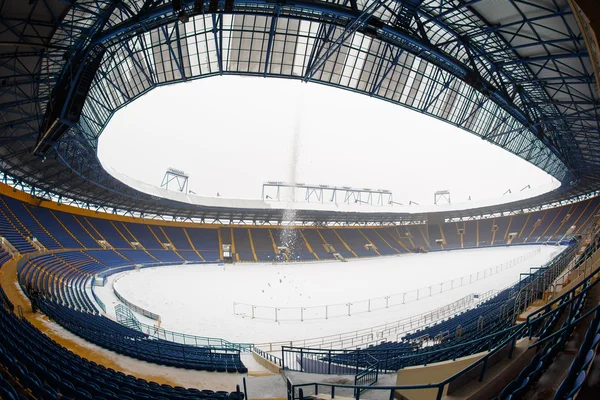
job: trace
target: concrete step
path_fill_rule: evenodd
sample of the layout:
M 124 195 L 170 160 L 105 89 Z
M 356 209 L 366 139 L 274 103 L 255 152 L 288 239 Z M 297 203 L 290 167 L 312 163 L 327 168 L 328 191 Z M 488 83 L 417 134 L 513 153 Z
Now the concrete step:
M 249 370 L 247 374 L 249 375 L 247 376 L 257 377 L 261 377 L 266 376 L 277 375 L 269 371 L 251 371 Z
M 305 396 L 306 399 L 306 397 L 317 400 L 331 400 L 332 398 L 330 394 L 319 394 L 315 395 Z M 352 397 L 347 397 L 335 395 L 335 399 L 344 400 L 356 400 Z
M 248 376 L 259 377 L 275 375 L 278 375 L 270 371 L 258 363 L 255 359 L 252 354 L 248 353 L 243 353 L 241 356 L 241 360 L 248 370 Z

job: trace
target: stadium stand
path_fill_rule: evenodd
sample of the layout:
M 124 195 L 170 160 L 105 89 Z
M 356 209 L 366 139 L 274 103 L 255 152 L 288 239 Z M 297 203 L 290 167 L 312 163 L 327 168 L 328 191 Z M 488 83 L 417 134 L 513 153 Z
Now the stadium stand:
M 554 397 L 555 400 L 558 400 L 574 398 L 581 389 L 584 382 L 590 370 L 595 359 L 600 341 L 600 314 L 597 310 L 595 315 L 590 323 L 585 335 L 584 339 L 568 370 L 566 378 L 561 383 Z
M 7 261 L 11 258 L 10 254 L 5 250 L 1 248 L 0 249 L 0 267 Z
M 317 258 L 321 260 L 333 259 L 333 257 L 329 251 L 324 246 L 326 243 L 318 229 L 302 229 L 302 233 L 308 244 L 312 249 Z
M 401 252 L 398 248 L 397 243 L 394 243 L 392 238 L 386 238 L 386 231 L 382 229 L 376 229 L 366 228 L 362 230 L 362 231 L 378 249 L 381 255 L 391 255 L 400 254 Z
M 25 292 L 30 284 L 41 292 L 38 307 L 60 324 L 82 338 L 125 355 L 154 363 L 200 370 L 239 372 L 247 371 L 235 349 L 210 347 L 191 347 L 147 336 L 132 327 L 125 327 L 99 314 L 98 306 L 86 289 L 95 277 L 134 268 L 135 264 L 155 265 L 188 262 L 214 262 L 220 258 L 219 243 L 233 242 L 240 261 L 258 261 L 284 260 L 275 250 L 280 240 L 278 228 L 211 228 L 112 220 L 100 214 L 96 216 L 77 215 L 38 207 L 2 196 L 4 208 L 0 208 L 0 216 L 5 216 L 2 234 L 21 253 L 34 253 L 40 250 L 31 243 L 35 236 L 47 251 L 32 255 L 19 269 L 19 280 Z M 594 213 L 586 210 L 598 208 L 597 199 L 592 199 L 565 209 L 483 220 L 381 228 L 302 228 L 297 234 L 294 250 L 299 260 L 331 259 L 334 251 L 345 257 L 370 257 L 380 255 L 395 255 L 408 251 L 467 248 L 507 244 L 510 233 L 517 233 L 510 244 L 537 243 L 553 237 L 560 241 L 575 221 L 580 221 L 577 232 L 592 223 Z M 511 320 L 517 287 L 511 287 L 476 307 L 435 325 L 408 335 L 397 342 L 386 342 L 363 349 L 322 356 L 317 362 L 329 362 L 349 368 L 366 368 L 376 360 L 384 371 L 454 359 L 490 349 L 506 340 L 514 331 Z M 538 329 L 542 339 L 556 329 L 560 314 L 555 314 Z M 529 381 L 517 380 L 509 387 L 526 389 Z M 539 271 L 518 284 L 525 285 L 538 278 Z M 572 391 L 577 380 L 571 378 L 563 385 Z M 551 216 L 554 220 L 542 226 L 540 215 Z M 571 373 L 576 379 L 583 369 L 574 366 Z M 2 250 L 0 260 L 8 260 L 8 251 Z M 555 352 L 560 342 L 550 345 Z M 527 373 L 539 370 L 530 366 Z M 568 318 L 577 318 L 578 314 L 569 314 Z
M 120 250 L 119 253 L 124 257 L 134 263 L 138 263 L 142 264 L 147 263 L 153 263 L 157 261 L 156 258 L 152 257 L 149 253 L 145 251 L 135 250 Z
M 274 245 L 270 235 L 270 230 L 265 228 L 250 228 L 250 230 L 253 240 L 256 255 L 258 260 L 265 262 L 273 261 L 275 258 Z
M 387 230 L 383 229 L 370 228 L 366 228 L 362 230 L 364 233 L 379 250 L 382 255 L 392 255 L 399 254 L 403 253 L 402 248 L 394 238 L 390 236 Z
M 552 363 L 560 356 L 564 355 L 567 345 L 574 339 L 574 330 L 586 328 L 578 350 L 573 357 L 569 367 L 554 395 L 554 400 L 574 399 L 582 388 L 584 382 L 594 360 L 600 337 L 598 324 L 600 320 L 600 288 L 597 284 L 599 270 L 597 269 L 577 287 L 544 307 L 543 313 L 552 315 L 544 321 L 535 335 L 538 339 L 537 346 L 538 351 L 525 368 L 520 371 L 517 377 L 507 384 L 496 398 L 502 400 L 507 399 L 522 398 L 532 387 L 545 371 L 553 368 Z M 578 260 L 577 265 L 581 265 L 600 249 L 600 235 L 597 235 Z M 593 297 L 594 303 L 585 305 L 589 297 Z M 562 365 L 554 369 L 564 370 Z M 559 322 L 563 323 L 557 330 Z
M 129 241 L 127 241 L 120 231 L 118 231 L 112 222 L 108 220 L 97 219 L 93 219 L 85 218 L 85 221 L 88 222 L 94 232 L 97 232 L 100 237 L 104 240 L 110 243 L 111 246 L 116 249 L 128 249 L 132 247 Z
M 9 241 L 11 245 L 15 247 L 19 252 L 32 252 L 36 250 L 27 239 L 20 232 L 11 218 L 7 214 L 3 208 L 3 204 L 0 202 L 0 226 L 2 229 L 2 234 L 5 239 Z
M 24 203 L 19 203 L 35 220 L 43 229 L 43 230 L 63 247 L 68 249 L 81 248 L 82 244 L 64 228 L 54 216 L 50 210 L 42 207 L 37 207 Z
M 164 247 L 159 241 L 157 237 L 153 234 L 148 225 L 129 223 L 124 223 L 124 225 L 127 229 L 146 250 L 151 250 L 164 249 Z
M 178 250 L 178 255 L 186 261 L 189 262 L 204 262 L 207 261 L 203 259 L 197 251 L 191 250 Z
M 163 247 L 168 246 L 166 247 L 173 248 L 172 244 L 166 236 L 164 232 L 161 228 L 160 226 L 152 225 L 148 225 L 148 228 L 153 236 L 155 237 L 157 241 L 163 245 Z
M 53 237 L 48 232 L 44 227 L 40 225 L 33 215 L 29 212 L 27 207 L 23 203 L 9 197 L 2 198 L 2 204 L 7 212 L 12 215 L 19 225 L 23 227 L 23 231 L 31 238 L 37 239 L 45 248 L 50 250 L 62 248 L 62 245 Z
M 411 242 L 412 246 L 412 251 L 416 251 L 421 248 L 426 249 L 430 248 L 426 233 L 426 228 L 418 225 L 408 226 L 397 228 L 400 230 L 406 229 L 405 236 L 409 238 Z
M 397 249 L 402 253 L 406 253 L 410 252 L 409 248 L 415 248 L 414 244 L 411 243 L 410 238 L 407 237 L 406 232 L 402 233 L 397 227 L 386 228 L 380 229 L 382 236 L 392 243 L 397 243 Z
M 362 234 L 360 229 L 337 229 L 333 232 L 337 234 L 344 247 L 348 247 L 350 251 L 354 254 L 359 257 L 364 257 L 375 256 L 380 255 L 373 244 Z M 367 248 L 366 245 L 370 245 L 372 247 Z M 345 256 L 347 255 L 341 254 Z
M 247 372 L 240 359 L 239 350 L 211 347 L 202 347 L 186 345 L 150 337 L 134 329 L 124 326 L 105 317 L 85 312 L 76 311 L 69 307 L 60 305 L 43 299 L 40 303 L 40 308 L 43 312 L 68 330 L 93 343 L 113 351 L 149 362 L 183 368 L 223 372 Z
M 180 262 L 180 263 L 184 261 L 174 250 L 148 250 L 148 253 L 153 257 L 161 262 Z
M 62 227 L 69 232 L 71 236 L 75 238 L 80 247 L 91 249 L 92 248 L 100 248 L 98 241 L 90 234 L 89 230 L 84 227 L 76 216 L 68 213 L 49 210 L 52 215 Z
M 249 229 L 245 228 L 234 228 L 232 229 L 235 240 L 235 253 L 239 256 L 238 261 L 255 261 L 254 253 L 250 241 L 250 236 Z
M 18 317 L 12 312 L 13 306 L 0 287 L 0 357 L 0 363 L 3 369 L 0 380 L 0 398 L 10 400 L 28 399 L 32 397 L 38 399 L 85 399 L 100 398 L 110 400 L 121 399 L 212 399 L 216 400 L 243 399 L 243 394 L 238 391 L 233 393 L 183 388 L 161 385 L 118 372 L 77 356 L 44 335 L 26 320 Z M 201 353 L 197 359 L 202 359 Z
M 164 226 L 166 227 L 161 227 L 162 231 L 169 241 L 178 251 L 183 250 L 194 250 L 190 241 L 188 238 L 187 231 L 183 228 L 179 228 L 168 226 Z
M 199 228 L 191 228 L 186 230 L 193 246 L 204 260 L 212 262 L 219 260 L 221 250 L 220 246 L 219 231 L 218 229 L 210 228 L 205 229 Z M 223 243 L 230 243 L 223 239 Z
M 138 222 L 113 221 L 103 218 L 78 215 L 33 206 L 5 196 L 1 196 L 0 211 L 0 223 L 3 227 L 3 236 L 18 250 L 23 253 L 36 251 L 32 243 L 34 238 L 47 250 L 74 249 L 103 249 L 102 241 L 123 255 L 127 254 L 140 262 L 149 258 L 165 262 L 184 261 L 216 261 L 220 259 L 219 234 L 223 243 L 233 242 L 241 261 L 254 261 L 254 253 L 258 260 L 271 261 L 277 256 L 276 246 L 282 245 L 279 230 L 260 228 L 223 228 L 219 229 L 163 225 L 149 225 Z M 479 247 L 509 244 L 552 243 L 559 241 L 572 226 L 576 227 L 575 233 L 583 231 L 600 205 L 597 197 L 574 205 L 528 214 L 461 222 L 381 228 L 302 228 L 296 238 L 294 248 L 298 260 L 329 259 L 333 250 L 347 258 L 397 254 L 422 249 L 429 251 Z M 144 250 L 148 253 L 137 256 L 138 250 Z M 513 239 L 508 238 L 511 233 L 516 234 Z M 136 241 L 140 247 L 133 248 Z
M 326 243 L 332 246 L 335 251 L 340 254 L 345 258 L 352 258 L 357 256 L 351 249 L 343 240 L 339 234 L 337 229 L 319 229 L 318 232 Z

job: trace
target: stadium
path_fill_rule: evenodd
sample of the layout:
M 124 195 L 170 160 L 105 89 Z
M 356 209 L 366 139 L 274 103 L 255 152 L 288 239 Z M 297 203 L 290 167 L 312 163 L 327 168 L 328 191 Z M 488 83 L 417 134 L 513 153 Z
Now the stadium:
M 600 7 L 595 0 L 350 0 L 346 1 L 180 0 L 7 0 L 0 3 L 0 178 L 0 399 L 359 399 L 596 399 L 600 382 L 600 205 Z M 266 180 L 259 199 L 212 197 L 191 192 L 185 171 L 169 167 L 160 188 L 105 167 L 99 156 L 99 139 L 116 114 L 154 89 L 228 75 L 318 84 L 371 98 L 463 130 L 545 172 L 556 182 L 551 189 L 523 191 L 494 200 L 451 204 L 449 190 L 436 191 L 432 207 L 401 205 L 389 190 Z M 217 105 L 236 117 L 228 102 Z M 391 170 L 380 174 L 394 180 Z

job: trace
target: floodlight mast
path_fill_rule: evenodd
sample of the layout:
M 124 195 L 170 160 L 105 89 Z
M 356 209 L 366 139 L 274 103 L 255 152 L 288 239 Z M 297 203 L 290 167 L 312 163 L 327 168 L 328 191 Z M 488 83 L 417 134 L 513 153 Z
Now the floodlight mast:
M 166 171 L 161 184 L 160 187 L 169 190 L 169 184 L 175 181 L 177 191 L 188 194 L 189 190 L 188 186 L 189 180 L 189 175 L 182 170 L 170 167 L 168 167 Z
M 451 203 L 450 191 L 448 190 L 439 190 L 434 193 L 434 205 L 438 205 L 441 201 L 443 204 L 447 204 L 450 205 Z
M 387 205 L 396 204 L 393 200 L 393 194 L 390 190 L 365 188 L 361 189 L 344 186 L 334 186 L 319 184 L 291 183 L 280 181 L 268 181 L 263 183 L 262 188 L 262 200 L 268 200 L 281 201 L 281 188 L 290 188 L 294 190 L 300 189 L 305 191 L 304 200 L 309 203 L 313 201 L 325 203 L 327 198 L 330 203 L 337 204 L 338 194 L 343 194 L 344 204 L 363 204 L 383 206 Z

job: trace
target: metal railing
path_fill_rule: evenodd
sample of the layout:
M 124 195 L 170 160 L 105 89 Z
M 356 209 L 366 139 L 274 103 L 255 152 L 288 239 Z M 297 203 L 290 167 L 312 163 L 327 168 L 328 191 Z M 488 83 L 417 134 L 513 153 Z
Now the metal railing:
M 531 325 L 531 322 L 541 315 L 547 316 L 557 312 L 561 309 L 569 305 L 575 299 L 583 295 L 582 287 L 589 291 L 589 289 L 600 283 L 600 279 L 595 279 L 600 273 L 600 261 L 597 261 L 595 265 L 590 266 L 590 272 L 586 274 L 585 278 L 559 297 L 552 300 L 531 314 L 527 316 L 526 324 Z M 590 251 L 585 254 L 586 255 L 585 259 L 580 260 L 580 264 L 583 264 L 596 253 L 600 250 L 600 236 L 597 241 L 591 245 L 589 249 Z M 563 302 L 566 298 L 570 301 L 567 303 Z
M 521 313 L 538 300 L 542 299 L 547 290 L 570 264 L 577 254 L 579 242 L 575 240 L 566 250 L 540 268 L 536 268 L 534 272 L 530 272 L 529 276 L 534 278 L 524 286 L 519 288 L 515 299 L 513 311 L 513 320 L 515 320 Z
M 283 362 L 281 358 L 274 355 L 270 353 L 264 351 L 254 346 L 252 350 L 260 356 L 272 363 L 280 367 L 283 367 Z
M 66 314 L 54 303 L 45 300 L 40 303 L 40 309 L 64 328 L 90 342 L 118 353 L 138 358 L 146 361 L 151 360 L 164 360 L 166 365 L 174 361 L 193 362 L 199 353 L 199 349 L 194 349 L 190 346 L 182 346 L 149 338 L 142 335 L 132 334 L 125 334 L 121 332 L 107 331 L 85 324 L 83 319 Z M 208 362 L 212 363 L 225 355 L 231 357 L 232 361 L 240 362 L 240 350 L 231 347 L 205 346 L 200 350 L 206 357 Z M 137 323 L 132 321 L 133 326 Z M 124 304 L 119 306 L 125 308 Z
M 378 387 L 362 385 L 341 385 L 325 383 L 309 383 L 294 385 L 288 377 L 288 400 L 296 399 L 296 389 L 298 389 L 301 399 L 303 395 L 302 387 L 314 387 L 315 393 L 319 393 L 319 387 L 326 387 L 331 391 L 331 398 L 335 398 L 335 389 L 350 388 L 354 390 L 355 398 L 359 400 L 361 392 L 368 389 L 377 390 L 390 390 L 390 399 L 393 399 L 394 393 L 397 390 L 437 389 L 437 399 L 441 399 L 445 386 L 468 373 L 479 367 L 479 382 L 483 381 L 487 368 L 488 360 L 503 349 L 507 350 L 508 358 L 512 358 L 512 353 L 518 339 L 527 336 L 532 340 L 536 328 L 540 327 L 545 321 L 558 315 L 569 307 L 571 315 L 573 310 L 572 305 L 590 289 L 600 282 L 600 265 L 596 265 L 595 269 L 588 274 L 584 279 L 559 298 L 552 301 L 527 317 L 525 322 L 503 331 L 511 333 L 479 360 L 442 382 L 431 384 Z M 576 318 L 568 318 L 565 325 L 553 333 L 538 340 L 527 348 L 540 348 L 544 343 L 572 330 L 574 326 L 592 314 L 600 311 L 600 305 L 597 306 Z M 600 237 L 597 237 L 587 250 L 583 258 L 579 260 L 580 265 L 593 256 L 600 248 Z M 480 338 L 465 344 L 472 343 L 487 338 Z M 503 332 L 496 332 L 491 335 L 497 336 Z
M 91 281 L 90 290 L 92 294 L 92 296 L 96 302 L 100 307 L 105 314 L 106 312 L 106 307 L 103 301 L 98 297 L 93 289 L 95 282 L 96 277 L 92 277 Z
M 425 389 L 437 389 L 435 399 L 440 400 L 444 393 L 446 386 L 451 384 L 458 379 L 474 371 L 479 370 L 476 374 L 478 382 L 483 382 L 491 358 L 497 356 L 511 358 L 518 339 L 525 336 L 527 332 L 531 333 L 531 327 L 561 310 L 549 308 L 543 315 L 528 318 L 526 323 L 516 326 L 514 332 L 497 346 L 472 364 L 444 380 L 436 383 L 409 385 L 385 386 L 373 386 L 355 381 L 354 385 L 314 382 L 310 383 L 294 384 L 287 376 L 287 400 L 298 400 L 305 399 L 304 388 L 314 388 L 314 394 L 323 394 L 322 388 L 327 390 L 333 399 L 336 393 L 344 389 L 353 389 L 355 400 L 360 400 L 360 395 L 366 390 L 388 391 L 390 400 L 394 399 L 395 392 L 399 390 L 407 391 Z M 600 304 L 576 318 L 569 319 L 565 325 L 550 335 L 530 345 L 527 349 L 540 349 L 543 344 L 565 333 L 573 330 L 576 325 L 593 314 L 600 312 Z M 586 281 L 581 283 L 577 289 L 582 285 L 589 285 L 588 289 L 598 283 L 597 279 L 589 286 L 591 276 Z M 575 294 L 577 288 L 573 288 L 568 294 Z M 599 267 L 593 275 L 597 275 L 600 271 Z M 580 293 L 571 299 L 583 295 Z M 530 333 L 529 339 L 533 339 Z
M 494 296 L 496 292 L 492 290 L 480 295 L 470 294 L 460 299 L 436 309 L 401 319 L 397 321 L 358 330 L 320 337 L 288 341 L 284 341 L 255 344 L 256 347 L 269 352 L 280 351 L 282 346 L 297 347 L 314 347 L 336 349 L 354 348 L 380 342 L 385 339 L 392 340 L 397 340 L 399 336 L 412 332 L 441 320 L 455 315 L 476 305 L 475 299 L 480 302 Z
M 389 392 L 389 399 L 394 399 L 394 395 L 397 390 L 437 389 L 436 400 L 441 400 L 445 387 L 464 375 L 479 368 L 479 382 L 483 381 L 488 368 L 488 363 L 491 357 L 494 357 L 502 351 L 506 353 L 499 356 L 505 356 L 509 359 L 511 358 L 518 338 L 526 332 L 526 325 L 515 326 L 514 332 L 497 346 L 471 365 L 442 381 L 437 383 L 433 383 L 412 385 L 386 386 L 352 385 L 329 383 L 313 383 L 293 384 L 289 377 L 287 377 L 287 396 L 288 400 L 299 400 L 305 399 L 304 388 L 314 387 L 314 394 L 323 393 L 318 390 L 325 388 L 331 393 L 331 398 L 335 398 L 335 393 L 341 389 L 352 389 L 355 394 L 355 399 L 359 400 L 362 392 L 366 390 L 386 391 Z
M 379 361 L 378 365 L 380 372 L 394 372 L 407 366 L 428 364 L 438 356 L 446 356 L 450 360 L 454 360 L 464 355 L 468 349 L 484 347 L 491 350 L 504 337 L 522 329 L 524 325 L 514 326 L 454 345 L 431 350 L 427 347 L 416 350 L 408 349 L 387 349 L 341 350 L 325 350 L 321 349 L 282 347 L 283 369 L 293 371 L 323 374 L 357 374 L 371 363 L 372 356 Z
M 138 306 L 133 303 L 129 301 L 116 290 L 115 284 L 123 277 L 128 275 L 124 274 L 116 278 L 112 283 L 112 290 L 115 295 L 119 300 L 133 311 L 139 314 L 156 321 L 160 321 L 161 319 L 160 315 L 157 314 L 145 309 L 145 308 Z
M 137 265 L 142 269 L 161 266 L 177 266 L 184 265 L 207 264 L 215 264 L 216 262 L 187 261 L 176 262 L 170 261 L 172 262 L 156 262 L 139 264 L 133 264 L 110 268 L 102 271 L 98 273 L 98 277 L 105 278 L 116 273 L 134 269 Z
M 284 363 L 283 367 L 291 370 L 329 374 L 358 373 L 362 365 L 364 369 L 364 361 L 360 359 L 367 354 L 377 354 L 382 369 L 389 370 L 398 369 L 408 365 L 418 365 L 410 360 L 411 356 L 416 360 L 424 360 L 440 351 L 452 351 L 456 354 L 462 354 L 463 346 L 472 346 L 484 340 L 497 340 L 503 334 L 515 328 L 513 327 L 507 330 L 493 333 L 482 338 L 474 339 L 462 344 L 428 352 L 425 347 L 425 355 L 421 350 L 414 352 L 410 349 L 400 347 L 394 350 L 386 350 L 368 349 L 352 351 L 343 351 L 327 349 L 296 348 L 291 346 L 282 346 L 282 358 Z M 578 244 L 575 241 L 569 248 L 546 265 L 545 272 L 538 275 L 545 276 L 547 280 L 563 267 L 563 263 L 568 263 L 573 256 Z M 501 309 L 500 314 L 505 316 L 506 311 Z M 516 320 L 516 316 L 512 316 L 512 321 Z M 495 344 L 491 342 L 487 346 L 491 346 Z M 478 330 L 484 331 L 482 326 Z M 536 290 L 542 288 L 536 286 Z M 410 356 L 405 354 L 411 352 Z
M 128 307 L 122 304 L 117 304 L 115 307 L 115 314 L 117 322 L 120 324 L 135 330 L 141 330 L 140 322 L 139 321 Z
M 316 320 L 355 315 L 404 305 L 416 301 L 450 291 L 490 277 L 515 266 L 541 253 L 539 248 L 521 256 L 474 273 L 436 284 L 414 290 L 381 297 L 343 303 L 306 307 L 286 307 L 266 306 L 237 302 L 233 303 L 233 314 L 245 318 L 270 320 L 275 322 L 286 321 L 301 321 Z
M 592 263 L 591 257 L 586 257 L 587 253 L 595 251 L 599 243 L 595 239 L 600 227 L 595 220 L 583 233 L 580 242 L 582 246 L 578 252 L 577 256 L 572 259 L 569 265 L 553 282 L 550 286 L 550 293 L 549 300 L 555 299 L 558 292 L 560 291 L 574 279 L 576 279 L 582 275 L 586 275 L 594 267 L 589 263 Z M 579 263 L 582 258 L 585 258 L 583 262 Z
M 208 337 L 182 333 L 164 329 L 157 325 L 149 325 L 137 320 L 136 329 L 145 334 L 151 337 L 168 341 L 175 343 L 201 347 L 206 347 L 237 350 L 243 352 L 248 352 L 252 350 L 254 344 L 244 343 L 235 343 L 219 338 Z M 123 306 L 140 314 L 155 320 L 160 320 L 160 316 L 142 308 L 128 301 L 115 290 L 113 281 L 113 290 L 118 299 L 123 303 Z M 131 265 L 120 267 L 104 271 L 102 277 L 106 277 L 116 273 L 132 270 L 136 265 Z M 152 263 L 150 264 L 144 264 L 141 268 L 173 265 L 181 265 L 181 263 Z M 93 290 L 92 293 L 96 296 Z
M 548 301 L 555 299 L 558 293 L 574 280 L 578 278 L 583 275 L 585 276 L 591 272 L 593 267 L 593 261 L 590 257 L 580 264 L 575 263 L 576 259 L 571 260 L 572 267 L 571 265 L 560 275 L 559 275 L 549 287 Z
M 164 329 L 157 326 L 151 326 L 140 322 L 140 331 L 148 335 L 148 336 L 181 344 L 197 346 L 204 346 L 238 350 L 244 352 L 250 352 L 254 345 L 247 343 L 235 343 L 219 338 L 208 337 L 185 334 Z
M 373 364 L 363 371 L 356 374 L 354 378 L 354 385 L 359 386 L 371 386 L 378 382 L 379 370 L 379 364 L 378 360 L 374 360 Z M 363 392 L 368 389 L 358 388 L 353 391 L 355 396 Z

